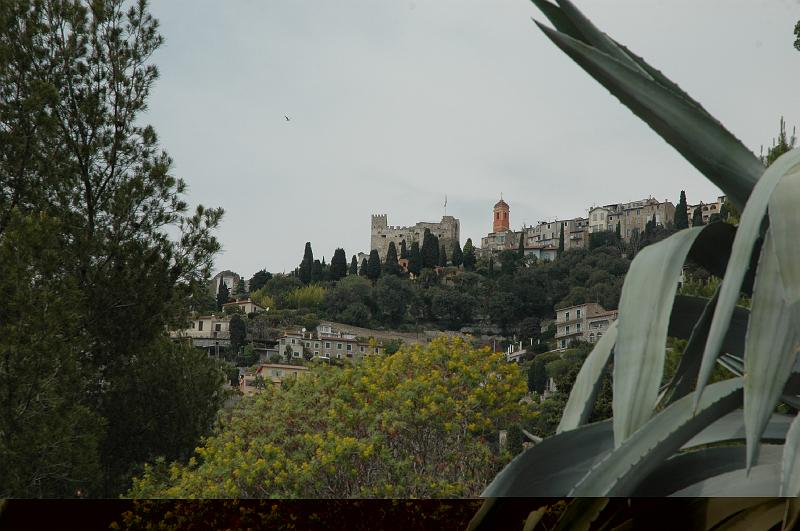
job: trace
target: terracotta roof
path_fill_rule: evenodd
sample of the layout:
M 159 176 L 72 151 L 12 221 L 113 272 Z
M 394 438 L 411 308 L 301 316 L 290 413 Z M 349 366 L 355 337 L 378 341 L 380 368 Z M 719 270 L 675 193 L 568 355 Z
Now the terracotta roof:
M 509 205 L 502 199 L 499 200 L 494 206 L 494 208 L 502 207 L 509 208 Z

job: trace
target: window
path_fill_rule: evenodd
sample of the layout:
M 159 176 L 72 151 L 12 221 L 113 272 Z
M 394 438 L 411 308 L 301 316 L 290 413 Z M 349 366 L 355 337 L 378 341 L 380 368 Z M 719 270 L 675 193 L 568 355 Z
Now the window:
M 215 331 L 219 332 L 220 330 L 221 332 L 221 323 L 216 323 L 215 326 Z
M 348 351 L 352 351 L 352 346 L 351 344 L 347 344 L 346 346 L 346 350 Z
M 326 349 L 330 349 L 331 347 L 331 342 L 325 342 L 325 347 Z
M 365 351 L 364 346 L 360 346 L 360 352 L 364 353 L 363 352 Z
M 192 329 L 195 329 L 196 325 L 196 324 L 193 320 L 192 322 Z
M 203 329 L 203 321 L 198 321 L 198 331 L 202 331 Z
M 296 342 L 295 338 L 293 338 L 291 339 L 291 343 L 292 345 L 296 344 Z
M 310 348 L 310 342 L 306 341 L 305 343 L 305 347 L 308 348 Z
M 342 343 L 337 343 L 337 350 L 342 350 Z
M 319 351 L 314 350 L 316 351 L 314 351 L 314 356 L 319 356 Z
M 300 357 L 300 353 L 296 351 L 293 351 L 293 357 L 298 358 Z
M 580 332 L 581 330 L 581 323 L 577 323 L 576 326 L 576 332 Z
M 566 340 L 563 340 L 562 338 L 561 343 L 561 348 L 566 348 Z
M 569 316 L 569 312 L 565 312 L 565 315 L 564 320 L 567 321 L 568 321 L 570 317 Z
M 581 309 L 577 309 L 576 312 L 576 318 L 580 318 L 581 316 Z
M 570 327 L 568 324 L 565 328 L 565 333 L 568 334 L 570 333 Z

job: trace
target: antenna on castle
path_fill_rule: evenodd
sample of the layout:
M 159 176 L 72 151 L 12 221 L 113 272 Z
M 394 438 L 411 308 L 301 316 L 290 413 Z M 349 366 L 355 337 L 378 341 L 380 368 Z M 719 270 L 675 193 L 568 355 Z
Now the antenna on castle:
M 447 196 L 445 193 L 444 206 L 443 205 L 444 210 L 444 215 L 446 216 L 447 197 Z

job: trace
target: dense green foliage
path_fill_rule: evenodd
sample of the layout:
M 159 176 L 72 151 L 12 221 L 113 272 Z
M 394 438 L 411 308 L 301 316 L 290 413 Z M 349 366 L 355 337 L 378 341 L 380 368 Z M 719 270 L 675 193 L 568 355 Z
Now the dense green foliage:
M 502 355 L 474 349 L 460 339 L 438 339 L 424 347 L 403 347 L 394 355 L 368 358 L 363 364 L 342 370 L 315 369 L 286 388 L 268 388 L 252 400 L 247 400 L 215 430 L 215 434 L 205 440 L 187 466 L 156 461 L 135 484 L 131 494 L 136 497 L 291 498 L 407 497 L 461 497 L 478 495 L 491 477 L 510 456 L 498 448 L 498 431 L 525 421 L 524 407 L 518 403 L 526 388 L 518 365 L 506 363 Z
M 685 191 L 681 189 L 679 200 L 677 204 L 674 219 L 674 225 L 676 230 L 681 230 L 689 227 L 688 210 L 688 206 Z
M 303 257 L 298 270 L 298 277 L 303 284 L 308 284 L 312 279 L 312 271 L 314 262 L 312 246 L 310 242 L 306 242 Z
M 207 283 L 213 258 L 220 246 L 211 234 L 221 219 L 222 210 L 198 208 L 188 214 L 184 181 L 172 175 L 171 161 L 159 144 L 155 130 L 141 123 L 148 96 L 159 71 L 148 60 L 163 41 L 145 2 L 99 1 L 0 1 L 0 289 L 4 301 L 0 311 L 0 463 L 0 497 L 75 496 L 115 496 L 127 490 L 131 473 L 141 463 L 161 455 L 174 460 L 187 453 L 212 423 L 220 403 L 221 370 L 204 353 L 166 341 L 165 330 L 185 325 L 189 309 L 208 299 Z

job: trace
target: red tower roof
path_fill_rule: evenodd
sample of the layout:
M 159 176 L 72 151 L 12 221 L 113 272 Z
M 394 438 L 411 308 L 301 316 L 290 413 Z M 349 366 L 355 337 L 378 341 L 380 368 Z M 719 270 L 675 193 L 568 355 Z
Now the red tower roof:
M 502 199 L 499 200 L 494 206 L 495 209 L 500 208 L 509 208 L 509 205 Z

